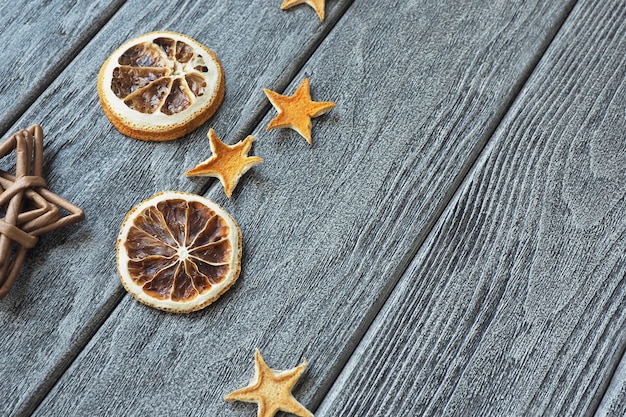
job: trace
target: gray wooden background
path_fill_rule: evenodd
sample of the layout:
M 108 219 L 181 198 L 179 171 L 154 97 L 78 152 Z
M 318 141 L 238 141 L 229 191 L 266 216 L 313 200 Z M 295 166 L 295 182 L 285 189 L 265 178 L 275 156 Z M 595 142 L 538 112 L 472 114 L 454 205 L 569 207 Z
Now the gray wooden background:
M 621 416 L 626 414 L 626 183 L 626 1 L 328 0 L 323 24 L 306 4 L 281 12 L 279 0 L 260 2 L 233 0 L 150 2 L 146 0 L 75 2 L 37 0 L 2 9 L 0 79 L 0 130 L 5 138 L 18 129 L 40 122 L 46 135 L 45 173 L 50 189 L 85 208 L 86 222 L 47 235 L 32 249 L 13 289 L 0 303 L 0 416 L 255 416 L 255 405 L 223 402 L 223 395 L 248 383 L 253 374 L 253 353 L 257 346 L 271 367 L 285 370 L 308 358 L 310 365 L 293 394 L 317 416 L 499 416 L 580 415 Z M 167 189 L 194 192 L 214 199 L 236 218 L 243 232 L 244 252 L 241 278 L 224 296 L 204 310 L 184 316 L 157 311 L 138 303 L 121 288 L 115 265 L 115 240 L 125 213 L 142 199 Z M 104 116 L 96 93 L 97 72 L 108 55 L 124 41 L 152 30 L 178 30 L 209 46 L 220 57 L 226 74 L 226 98 L 215 116 L 195 132 L 172 143 L 146 143 L 121 136 Z M 185 177 L 183 172 L 210 155 L 206 134 L 210 127 L 230 143 L 255 135 L 254 153 L 265 160 L 245 175 L 229 201 L 215 180 Z M 311 147 L 292 130 L 264 130 L 275 113 L 262 91 L 263 87 L 290 95 L 305 77 L 310 77 L 313 100 L 337 102 L 332 112 L 314 120 Z M 5 157 L 0 168 L 9 170 L 14 162 Z

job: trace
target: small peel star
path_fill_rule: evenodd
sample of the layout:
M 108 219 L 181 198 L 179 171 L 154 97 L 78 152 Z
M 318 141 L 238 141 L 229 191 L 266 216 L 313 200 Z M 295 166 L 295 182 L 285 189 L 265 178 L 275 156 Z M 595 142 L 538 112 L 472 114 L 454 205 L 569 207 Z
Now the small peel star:
M 293 397 L 291 391 L 304 371 L 307 365 L 306 359 L 297 367 L 289 370 L 279 371 L 273 370 L 269 368 L 263 359 L 258 349 L 255 350 L 255 377 L 249 385 L 224 396 L 225 401 L 238 401 L 258 403 L 258 417 L 273 417 L 278 411 L 282 411 L 302 417 L 314 417 L 312 413 L 308 410 Z
M 293 129 L 306 139 L 309 144 L 312 142 L 311 131 L 311 119 L 320 116 L 334 108 L 337 105 L 333 102 L 316 102 L 311 100 L 309 79 L 305 78 L 292 96 L 285 96 L 268 89 L 263 89 L 269 100 L 279 113 L 269 124 L 267 128 L 268 131 L 274 128 L 283 128 L 285 127 Z
M 222 142 L 215 133 L 213 129 L 210 129 L 208 136 L 210 143 L 210 147 L 213 155 L 208 159 L 185 173 L 188 176 L 208 176 L 218 178 L 223 185 L 226 196 L 230 198 L 239 180 L 244 173 L 254 166 L 262 162 L 262 158 L 254 156 L 251 157 L 247 156 L 254 140 L 252 135 L 233 145 L 228 145 Z
M 322 22 L 324 21 L 325 5 L 325 0 L 284 0 L 281 6 L 281 10 L 285 10 L 297 5 L 305 3 L 314 9 L 317 14 Z

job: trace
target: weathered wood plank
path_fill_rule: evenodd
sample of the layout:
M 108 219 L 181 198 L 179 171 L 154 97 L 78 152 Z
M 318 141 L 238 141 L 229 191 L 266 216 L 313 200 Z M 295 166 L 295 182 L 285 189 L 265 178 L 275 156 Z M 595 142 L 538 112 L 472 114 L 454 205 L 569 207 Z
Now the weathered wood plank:
M 45 236 L 37 247 L 31 251 L 13 289 L 0 305 L 0 415 L 29 415 L 124 295 L 116 275 L 114 245 L 119 226 L 125 213 L 140 200 L 166 188 L 199 192 L 206 183 L 186 179 L 182 173 L 209 155 L 206 133 L 209 126 L 214 127 L 224 139 L 232 141 L 251 122 L 246 117 L 261 114 L 269 107 L 261 87 L 286 85 L 350 3 L 344 0 L 329 3 L 325 24 L 302 9 L 289 13 L 281 12 L 277 5 L 240 1 L 174 1 L 170 2 L 128 1 L 15 125 L 21 128 L 37 122 L 42 124 L 46 133 L 45 176 L 51 189 L 84 208 L 88 219 L 80 225 Z M 109 54 L 123 42 L 142 33 L 159 29 L 180 31 L 194 37 L 214 50 L 222 61 L 226 75 L 226 97 L 220 110 L 207 126 L 176 142 L 159 144 L 142 142 L 123 137 L 111 126 L 101 110 L 96 92 L 96 81 L 99 68 Z
M 2 57 L 3 63 L 0 68 L 0 135 L 4 133 L 72 59 L 126 0 L 97 0 L 86 2 L 66 2 L 36 0 L 1 5 L 0 45 L 2 45 Z
M 626 415 L 626 357 L 623 356 L 601 401 L 596 411 L 595 416 L 600 417 L 616 417 Z
M 254 406 L 224 403 L 221 396 L 246 383 L 252 375 L 252 350 L 258 345 L 271 366 L 282 369 L 295 365 L 304 354 L 312 365 L 296 396 L 314 409 L 416 249 L 427 226 L 436 218 L 475 153 L 481 148 L 569 9 L 553 2 L 522 2 L 514 11 L 509 2 L 383 1 L 355 2 L 290 86 L 290 93 L 306 74 L 311 76 L 314 99 L 337 101 L 337 108 L 314 123 L 314 143 L 311 147 L 290 131 L 264 133 L 273 111 L 257 126 L 255 152 L 266 160 L 249 173 L 230 202 L 217 187 L 208 192 L 235 216 L 244 231 L 244 258 L 241 279 L 221 300 L 200 313 L 181 317 L 154 311 L 126 297 L 34 414 L 39 415 L 89 414 L 160 415 L 254 415 Z M 112 241 L 98 246 L 102 252 L 112 254 Z M 115 280 L 111 254 L 106 276 Z M 119 213 L 105 223 L 122 221 Z
M 547 415 L 586 415 L 594 411 L 626 342 L 626 216 L 626 155 L 624 98 L 626 91 L 626 7 L 623 3 L 580 1 L 567 20 L 459 192 L 444 213 L 318 411 L 317 416 L 478 415 L 482 416 Z

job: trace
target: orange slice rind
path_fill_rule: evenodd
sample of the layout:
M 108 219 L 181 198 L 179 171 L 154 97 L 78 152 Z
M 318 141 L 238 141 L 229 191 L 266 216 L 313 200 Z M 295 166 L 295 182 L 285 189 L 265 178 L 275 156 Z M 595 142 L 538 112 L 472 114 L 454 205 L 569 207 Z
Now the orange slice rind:
M 195 311 L 206 307 L 232 286 L 239 276 L 242 247 L 241 232 L 235 220 L 222 208 L 212 201 L 200 196 L 176 191 L 167 191 L 158 194 L 140 203 L 128 212 L 120 230 L 117 241 L 117 263 L 120 279 L 125 289 L 139 301 L 152 307 L 167 311 L 183 313 Z
M 225 89 L 225 81 L 222 66 L 214 52 L 190 37 L 174 32 L 159 31 L 145 34 L 126 42 L 111 54 L 101 67 L 98 77 L 98 94 L 105 114 L 116 128 L 123 134 L 138 139 L 154 141 L 162 141 L 176 139 L 192 131 L 207 121 L 215 112 L 223 100 Z

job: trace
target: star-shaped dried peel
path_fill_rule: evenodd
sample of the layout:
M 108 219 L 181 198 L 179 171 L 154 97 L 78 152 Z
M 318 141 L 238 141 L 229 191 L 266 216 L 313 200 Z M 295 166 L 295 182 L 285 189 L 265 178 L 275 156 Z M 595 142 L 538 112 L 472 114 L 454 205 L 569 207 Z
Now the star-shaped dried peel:
M 305 3 L 314 9 L 317 14 L 322 22 L 324 21 L 325 5 L 325 0 L 284 0 L 281 6 L 281 10 L 285 10 L 297 5 Z
M 215 133 L 213 129 L 210 129 L 208 136 L 210 143 L 210 147 L 213 155 L 208 159 L 185 173 L 188 176 L 208 176 L 218 178 L 223 185 L 226 196 L 230 198 L 241 176 L 251 168 L 264 160 L 255 156 L 251 157 L 247 156 L 254 140 L 252 135 L 233 145 L 228 145 L 222 142 Z
M 250 385 L 232 392 L 223 398 L 227 401 L 235 401 L 252 402 L 258 404 L 258 417 L 273 417 L 278 411 L 282 411 L 302 417 L 313 417 L 313 414 L 308 410 L 293 397 L 291 391 L 308 364 L 305 358 L 302 364 L 290 370 L 278 371 L 270 369 L 262 358 L 258 349 L 256 349 L 255 356 L 255 376 Z
M 325 113 L 334 108 L 336 104 L 332 102 L 315 102 L 311 100 L 309 79 L 305 78 L 296 91 L 292 96 L 284 96 L 268 89 L 263 89 L 269 100 L 279 113 L 268 125 L 267 130 L 287 127 L 295 130 L 307 140 L 309 144 L 312 142 L 311 131 L 311 118 L 317 117 Z

